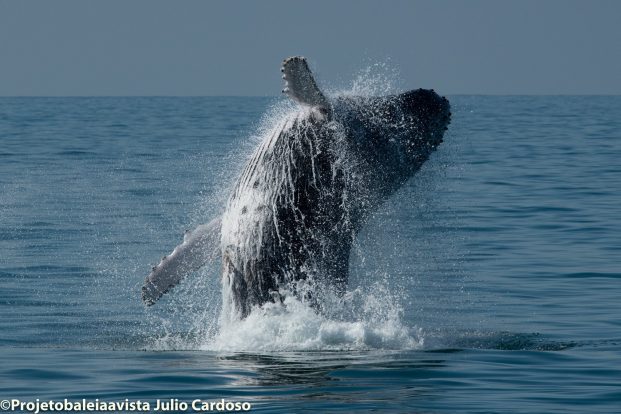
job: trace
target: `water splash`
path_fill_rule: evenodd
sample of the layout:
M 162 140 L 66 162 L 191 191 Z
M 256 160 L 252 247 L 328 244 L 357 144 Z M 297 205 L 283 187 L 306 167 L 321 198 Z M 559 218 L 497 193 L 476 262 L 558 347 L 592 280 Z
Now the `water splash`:
M 202 349 L 221 351 L 274 351 L 329 350 L 410 349 L 417 349 L 423 346 L 423 338 L 422 329 L 405 327 L 401 319 L 401 310 L 390 293 L 388 287 L 377 285 L 373 292 L 365 291 L 360 288 L 348 292 L 338 306 L 335 301 L 329 315 L 318 313 L 311 307 L 287 292 L 280 292 L 285 298 L 282 304 L 269 303 L 254 309 L 247 318 L 222 325 L 218 333 L 214 338 L 203 345 Z
M 360 70 L 354 75 L 350 85 L 344 88 L 333 87 L 329 86 L 326 90 L 331 98 L 339 96 L 350 96 L 373 97 L 391 95 L 400 92 L 399 86 L 401 82 L 399 69 L 388 60 L 383 62 L 378 62 L 372 63 Z
M 208 289 L 215 290 L 212 282 L 204 282 L 208 272 L 203 272 L 200 278 L 195 278 L 176 293 L 177 299 L 168 301 L 167 315 L 153 318 L 152 323 L 158 326 L 159 332 L 152 340 L 153 349 L 200 349 L 222 351 L 265 351 L 403 349 L 419 349 L 424 343 L 422 331 L 416 327 L 407 327 L 402 320 L 401 297 L 393 292 L 393 288 L 386 277 L 380 282 L 350 288 L 343 297 L 332 294 L 329 289 L 321 293 L 321 313 L 303 299 L 284 290 L 280 292 L 283 303 L 267 303 L 260 307 L 255 307 L 246 318 L 239 320 L 235 315 L 230 302 L 231 294 L 226 284 L 217 284 L 223 295 L 217 301 L 211 293 L 206 301 L 201 301 L 197 293 Z M 344 90 L 328 89 L 330 97 L 346 96 L 357 96 L 368 97 L 397 93 L 398 72 L 387 63 L 378 63 L 369 66 L 358 73 L 349 87 Z M 287 99 L 272 105 L 248 141 L 253 148 L 274 134 L 284 120 L 291 118 L 300 108 Z M 355 174 L 358 168 L 348 164 L 356 157 L 347 157 L 347 145 L 333 145 L 336 150 L 342 152 L 334 164 L 346 176 Z M 366 196 L 359 191 L 351 194 L 344 190 L 343 203 L 348 204 L 347 196 L 358 198 Z M 335 131 L 334 136 L 336 141 L 342 135 Z M 248 159 L 249 150 L 243 158 Z M 338 123 L 333 127 L 338 129 Z
M 171 315 L 155 317 L 151 322 L 159 330 L 150 334 L 146 342 L 138 346 L 150 350 L 205 350 L 223 352 L 319 351 L 368 350 L 412 350 L 421 349 L 425 343 L 423 330 L 417 326 L 410 327 L 403 323 L 403 313 L 398 299 L 391 292 L 391 287 L 382 283 L 375 283 L 369 288 L 359 287 L 346 293 L 342 299 L 332 297 L 327 300 L 334 305 L 328 313 L 319 313 L 312 307 L 287 291 L 280 292 L 284 299 L 282 303 L 267 303 L 260 307 L 255 307 L 244 320 L 217 319 L 218 310 L 216 306 L 186 308 L 185 323 L 177 317 L 181 312 Z

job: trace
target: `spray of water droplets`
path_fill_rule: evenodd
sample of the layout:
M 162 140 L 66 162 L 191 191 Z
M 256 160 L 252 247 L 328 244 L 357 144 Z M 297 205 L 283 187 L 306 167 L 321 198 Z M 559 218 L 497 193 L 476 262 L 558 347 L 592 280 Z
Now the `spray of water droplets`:
M 319 312 L 286 290 L 281 290 L 282 303 L 267 303 L 260 307 L 255 307 L 247 317 L 241 320 L 231 318 L 230 311 L 220 293 L 222 289 L 219 279 L 219 265 L 211 269 L 202 270 L 200 274 L 175 289 L 174 298 L 167 300 L 156 313 L 150 313 L 150 326 L 156 328 L 156 334 L 152 335 L 146 347 L 152 349 L 198 349 L 220 351 L 279 351 L 324 350 L 403 349 L 417 349 L 423 345 L 423 334 L 419 328 L 403 324 L 403 309 L 404 293 L 391 286 L 390 279 L 379 270 L 375 273 L 380 276 L 375 280 L 349 287 L 344 296 L 331 295 L 328 290 L 323 299 L 323 311 Z M 359 96 L 368 97 L 397 93 L 397 72 L 386 63 L 370 65 L 356 76 L 350 87 L 343 89 L 327 88 L 328 96 Z M 283 120 L 294 115 L 300 109 L 288 100 L 283 100 L 270 108 L 250 139 L 253 145 L 257 145 L 272 134 Z M 341 157 L 339 162 L 345 162 L 349 157 Z

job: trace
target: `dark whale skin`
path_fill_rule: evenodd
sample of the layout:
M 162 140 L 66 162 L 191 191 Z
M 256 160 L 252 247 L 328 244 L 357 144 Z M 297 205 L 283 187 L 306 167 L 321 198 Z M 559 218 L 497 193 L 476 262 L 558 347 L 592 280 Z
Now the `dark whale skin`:
M 306 108 L 288 119 L 260 144 L 235 185 L 222 220 L 223 296 L 233 318 L 245 318 L 253 307 L 280 300 L 283 289 L 312 304 L 321 312 L 321 295 L 329 289 L 338 294 L 343 293 L 347 283 L 350 252 L 353 240 L 370 215 L 392 194 L 412 177 L 440 144 L 450 121 L 450 104 L 432 90 L 419 89 L 388 97 L 341 97 L 333 100 L 329 109 Z

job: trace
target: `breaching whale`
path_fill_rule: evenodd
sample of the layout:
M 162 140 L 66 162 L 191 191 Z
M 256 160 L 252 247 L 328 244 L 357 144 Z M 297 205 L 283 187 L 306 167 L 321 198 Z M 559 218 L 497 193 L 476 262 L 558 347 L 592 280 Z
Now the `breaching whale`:
M 395 95 L 379 97 L 343 96 L 329 99 L 318 87 L 304 57 L 290 57 L 283 62 L 284 93 L 299 104 L 299 110 L 281 120 L 259 145 L 236 182 L 223 214 L 209 223 L 185 234 L 184 241 L 152 268 L 142 289 L 142 300 L 150 306 L 186 276 L 213 260 L 221 259 L 224 300 L 233 318 L 245 318 L 255 306 L 282 300 L 285 290 L 321 309 L 320 296 L 328 291 L 341 295 L 346 289 L 350 250 L 356 235 L 372 213 L 416 172 L 442 141 L 450 120 L 449 101 L 432 90 L 419 89 Z

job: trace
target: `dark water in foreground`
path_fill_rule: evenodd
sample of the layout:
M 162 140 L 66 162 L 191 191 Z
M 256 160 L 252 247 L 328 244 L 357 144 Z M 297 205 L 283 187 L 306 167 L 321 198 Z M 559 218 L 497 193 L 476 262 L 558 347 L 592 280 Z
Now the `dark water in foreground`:
M 292 305 L 289 311 L 265 310 L 249 323 L 223 329 L 218 324 L 220 297 L 217 267 L 193 276 L 153 308 L 145 309 L 139 299 L 140 285 L 150 266 L 181 240 L 181 231 L 211 219 L 221 210 L 231 184 L 256 142 L 261 117 L 275 100 L 251 98 L 0 98 L 0 399 L 145 400 L 155 406 L 156 399 L 249 401 L 256 412 L 400 412 L 615 413 L 621 409 L 621 97 L 502 97 L 452 96 L 453 122 L 444 143 L 414 179 L 380 211 L 361 236 L 352 257 L 349 301 L 335 317 L 322 318 Z

